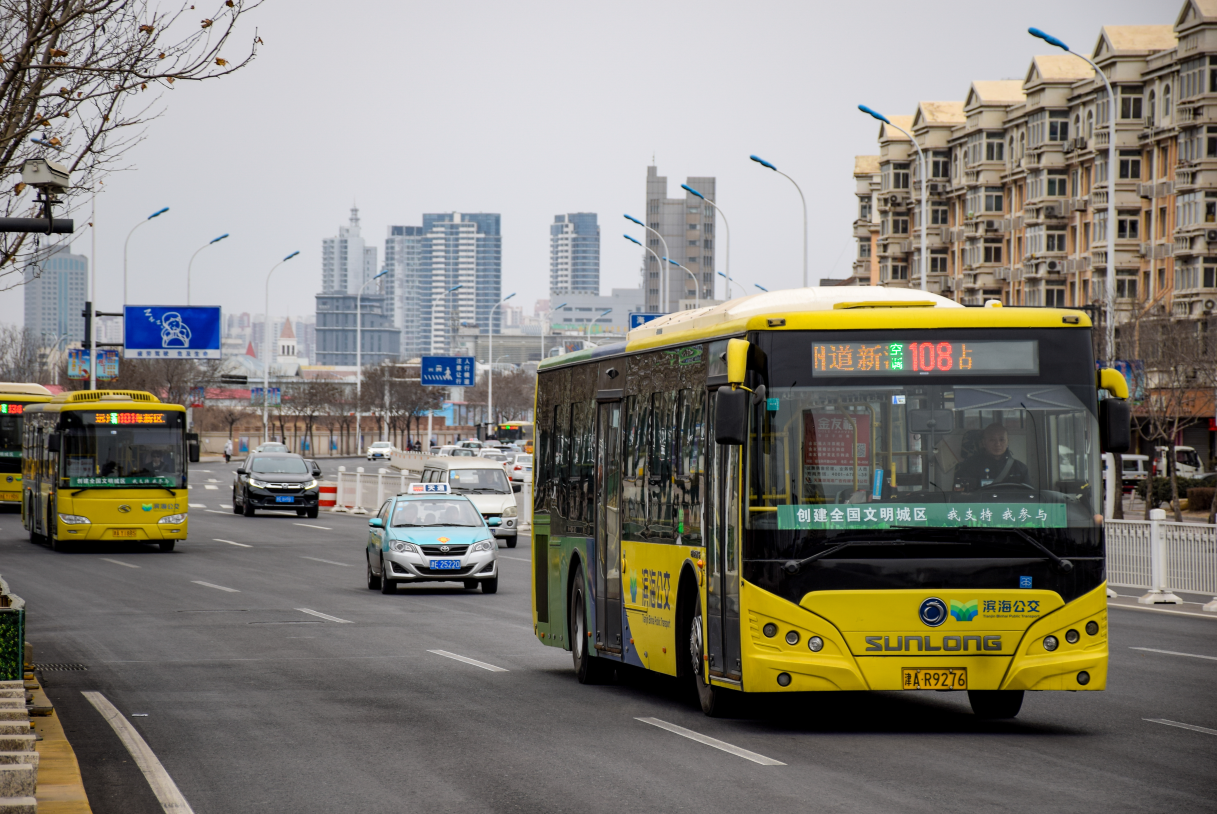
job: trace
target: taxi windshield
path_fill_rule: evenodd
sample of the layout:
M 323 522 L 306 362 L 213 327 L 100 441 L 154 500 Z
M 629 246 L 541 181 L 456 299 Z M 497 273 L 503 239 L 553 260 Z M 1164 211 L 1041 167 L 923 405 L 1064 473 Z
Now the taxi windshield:
M 483 525 L 482 517 L 468 501 L 463 499 L 433 499 L 429 500 L 406 500 L 398 503 L 393 514 L 392 527 L 421 527 L 432 526 L 455 527 L 475 527 Z
M 504 471 L 498 468 L 489 469 L 452 469 L 449 474 L 449 483 L 453 490 L 459 492 L 488 493 L 511 493 Z

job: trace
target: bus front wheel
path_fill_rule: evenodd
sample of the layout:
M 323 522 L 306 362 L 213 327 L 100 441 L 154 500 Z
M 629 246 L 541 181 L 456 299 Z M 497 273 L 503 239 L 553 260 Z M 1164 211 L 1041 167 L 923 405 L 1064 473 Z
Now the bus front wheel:
M 689 673 L 703 713 L 710 717 L 724 717 L 729 715 L 731 708 L 736 700 L 736 692 L 708 683 L 706 674 L 708 661 L 704 644 L 702 611 L 700 596 L 693 601 L 694 610 L 690 616 L 687 627 L 688 635 Z
M 976 716 L 983 719 L 1008 719 L 1015 718 L 1019 713 L 1024 697 L 1024 691 L 1002 690 L 968 690 L 969 701 L 973 711 Z

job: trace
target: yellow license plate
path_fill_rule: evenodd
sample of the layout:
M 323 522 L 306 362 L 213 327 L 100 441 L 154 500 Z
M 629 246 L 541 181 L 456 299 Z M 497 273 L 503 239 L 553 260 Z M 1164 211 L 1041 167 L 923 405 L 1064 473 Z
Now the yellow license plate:
M 902 688 L 908 690 L 926 689 L 933 690 L 943 689 L 960 690 L 967 690 L 967 673 L 966 668 L 903 668 L 902 673 Z
M 0 501 L 7 501 L 20 502 L 20 492 L 0 491 Z
M 136 529 L 111 529 L 111 537 L 128 538 L 132 538 L 136 537 Z

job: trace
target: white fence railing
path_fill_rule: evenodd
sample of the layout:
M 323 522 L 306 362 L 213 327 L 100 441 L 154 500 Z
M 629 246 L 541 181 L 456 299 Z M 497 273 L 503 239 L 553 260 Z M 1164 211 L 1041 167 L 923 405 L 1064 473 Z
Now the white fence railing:
M 1107 576 L 1109 585 L 1147 590 L 1139 600 L 1143 604 L 1181 603 L 1173 591 L 1206 594 L 1215 598 L 1203 608 L 1217 613 L 1217 526 L 1199 524 L 1165 522 L 1165 511 L 1152 509 L 1150 521 L 1106 520 Z
M 365 514 L 376 512 L 387 498 L 406 492 L 409 484 L 421 482 L 421 468 L 417 471 L 379 468 L 374 472 L 367 472 L 364 467 L 358 467 L 352 472 L 340 465 L 336 479 L 336 501 L 332 511 Z M 518 514 L 517 526 L 523 531 L 530 531 L 532 514 L 532 483 L 524 483 L 520 492 L 515 494 Z

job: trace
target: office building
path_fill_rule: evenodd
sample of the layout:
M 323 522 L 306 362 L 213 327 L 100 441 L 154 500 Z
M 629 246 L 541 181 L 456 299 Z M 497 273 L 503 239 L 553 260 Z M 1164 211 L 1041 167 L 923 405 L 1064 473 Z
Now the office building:
M 72 254 L 66 246 L 39 252 L 23 269 L 24 291 L 24 326 L 43 344 L 64 348 L 85 339 L 83 312 L 88 293 L 88 259 L 81 255 Z
M 400 359 L 401 331 L 392 324 L 392 306 L 385 295 L 365 293 L 360 299 L 351 294 L 334 293 L 316 295 L 316 358 L 312 363 L 323 366 L 356 366 L 357 360 L 365 366 L 378 364 L 383 361 Z M 357 298 L 362 318 L 362 329 L 357 331 L 356 314 Z M 362 358 L 357 355 L 356 336 L 361 334 Z
M 657 167 L 649 166 L 647 171 L 645 212 L 648 225 L 662 235 L 667 247 L 668 257 L 687 268 L 689 273 L 675 266 L 667 266 L 667 295 L 660 291 L 663 278 L 657 259 L 648 252 L 643 253 L 643 283 L 647 310 L 654 313 L 677 310 L 679 300 L 699 297 L 704 300 L 714 298 L 716 242 L 715 228 L 716 216 L 714 208 L 689 192 L 680 198 L 668 198 L 667 177 L 657 175 Z M 717 201 L 716 179 L 712 177 L 688 177 L 685 183 L 711 200 Z M 632 226 L 638 232 L 632 235 L 661 257 L 665 255 L 661 241 L 651 232 Z
M 322 239 L 322 293 L 328 294 L 335 293 L 357 294 L 361 286 L 377 274 L 377 249 L 373 246 L 367 246 L 360 233 L 360 222 L 357 207 L 352 207 L 348 226 L 339 228 L 338 236 Z
M 556 215 L 550 229 L 551 256 L 550 287 L 551 296 L 561 296 L 574 293 L 599 295 L 600 233 L 596 213 L 572 213 L 562 215 Z
M 425 273 L 422 265 L 423 247 L 423 228 L 419 226 L 390 225 L 385 243 L 384 268 L 391 272 L 383 278 L 383 290 L 391 304 L 393 324 L 401 330 L 402 359 L 412 359 L 430 352 L 429 287 L 429 271 Z

